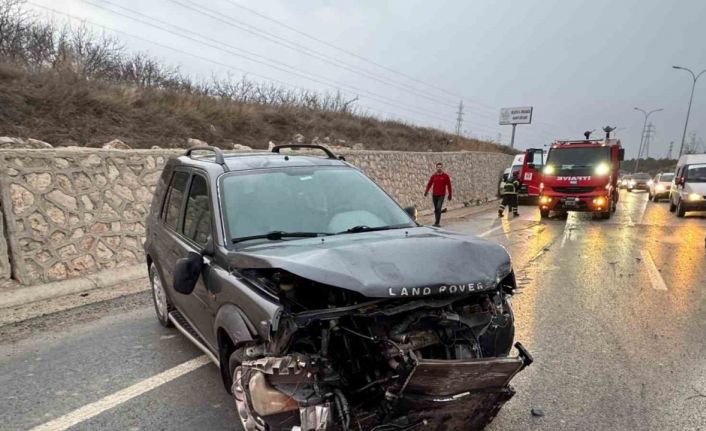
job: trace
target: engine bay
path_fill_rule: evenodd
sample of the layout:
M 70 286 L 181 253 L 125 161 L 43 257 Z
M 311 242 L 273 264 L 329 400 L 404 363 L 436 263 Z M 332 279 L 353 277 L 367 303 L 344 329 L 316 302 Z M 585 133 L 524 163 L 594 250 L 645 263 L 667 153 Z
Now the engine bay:
M 247 273 L 248 278 L 280 299 L 284 310 L 267 342 L 240 347 L 238 355 L 241 360 L 234 372 L 233 392 L 240 417 L 246 430 L 404 430 L 422 427 L 426 429 L 480 429 L 492 419 L 499 408 L 513 393 L 508 381 L 533 359 L 518 343 L 519 357 L 509 358 L 514 336 L 514 322 L 509 300 L 515 286 L 514 275 L 510 274 L 492 290 L 472 294 L 423 298 L 368 299 L 357 293 L 310 281 L 282 271 L 270 270 Z

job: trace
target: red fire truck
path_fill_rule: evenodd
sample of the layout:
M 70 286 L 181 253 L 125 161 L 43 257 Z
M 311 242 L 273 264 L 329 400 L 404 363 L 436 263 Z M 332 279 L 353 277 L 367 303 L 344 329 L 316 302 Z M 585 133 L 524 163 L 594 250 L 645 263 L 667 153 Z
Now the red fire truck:
M 583 140 L 558 140 L 551 146 L 543 170 L 539 203 L 541 218 L 549 217 L 550 211 L 580 211 L 597 213 L 601 218 L 608 219 L 616 209 L 619 196 L 617 181 L 620 164 L 625 155 L 619 139 L 610 139 L 608 134 L 605 140 L 592 140 L 587 138 Z

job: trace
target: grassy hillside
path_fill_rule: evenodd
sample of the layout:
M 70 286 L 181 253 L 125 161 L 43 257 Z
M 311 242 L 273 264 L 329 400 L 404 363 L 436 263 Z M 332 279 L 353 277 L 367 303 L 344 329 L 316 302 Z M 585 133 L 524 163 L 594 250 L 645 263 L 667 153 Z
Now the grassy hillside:
M 491 143 L 456 137 L 434 129 L 424 128 L 342 112 L 333 112 L 302 107 L 240 102 L 182 90 L 144 87 L 86 78 L 72 71 L 52 69 L 30 72 L 24 67 L 5 62 L 0 65 L 0 135 L 36 138 L 57 145 L 98 146 L 115 138 L 123 140 L 134 148 L 149 148 L 154 145 L 165 147 L 183 147 L 187 138 L 197 138 L 229 149 L 234 142 L 262 149 L 271 140 L 277 143 L 289 141 L 298 132 L 308 139 L 329 137 L 334 144 L 339 139 L 345 140 L 348 145 L 360 142 L 368 149 L 423 151 L 477 150 L 484 151 L 510 151 Z
M 342 140 L 347 145 L 362 143 L 369 149 L 428 151 L 473 150 L 510 152 L 509 148 L 499 147 L 491 143 L 456 137 L 442 131 L 390 121 L 382 121 L 366 115 L 339 93 L 330 94 L 303 89 L 294 90 L 248 79 L 214 78 L 212 82 L 198 81 L 144 53 L 127 51 L 119 39 L 109 35 L 94 33 L 87 25 L 73 26 L 44 20 L 24 9 L 24 0 L 0 0 L 0 135 L 39 139 L 55 145 L 97 146 L 117 138 L 136 148 L 185 146 L 187 138 L 197 138 L 229 149 L 236 143 L 258 148 L 266 147 L 269 141 L 280 143 L 290 141 L 295 134 L 303 134 L 309 143 L 314 137 L 336 144 Z

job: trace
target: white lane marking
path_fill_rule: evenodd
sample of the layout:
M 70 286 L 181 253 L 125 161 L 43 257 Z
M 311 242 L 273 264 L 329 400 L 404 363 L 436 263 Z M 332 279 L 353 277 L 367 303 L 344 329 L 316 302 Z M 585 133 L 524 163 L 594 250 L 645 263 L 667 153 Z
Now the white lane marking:
M 491 229 L 477 235 L 479 237 L 484 237 L 504 227 L 503 226 L 502 224 L 500 225 L 495 227 Z
M 137 383 L 92 403 L 88 404 L 60 417 L 31 429 L 30 431 L 62 431 L 87 420 L 160 386 L 188 373 L 212 361 L 206 355 L 202 355 Z
M 651 256 L 648 251 L 644 250 L 641 253 L 642 259 L 645 263 L 646 268 L 653 288 L 657 290 L 661 290 L 665 291 L 668 290 L 666 285 L 653 260 Z

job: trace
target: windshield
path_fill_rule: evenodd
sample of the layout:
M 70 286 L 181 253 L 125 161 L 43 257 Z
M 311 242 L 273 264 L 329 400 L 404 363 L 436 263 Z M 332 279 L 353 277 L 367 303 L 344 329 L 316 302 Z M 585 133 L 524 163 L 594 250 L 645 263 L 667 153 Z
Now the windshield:
M 669 173 L 667 174 L 662 174 L 660 177 L 660 182 L 670 182 L 673 180 L 674 176 L 674 174 L 673 173 Z
M 563 174 L 569 173 L 577 175 L 591 175 L 598 164 L 603 163 L 610 164 L 610 147 L 597 147 L 567 148 L 554 148 L 550 150 L 546 164 L 553 167 L 555 173 L 559 174 Z
M 368 178 L 357 170 L 349 168 L 313 168 L 307 167 L 230 174 L 224 177 L 221 183 L 221 191 L 226 225 L 231 239 L 263 235 L 274 232 L 335 234 L 356 227 L 364 226 L 368 228 L 415 226 L 408 215 L 387 194 Z
M 706 164 L 695 164 L 687 166 L 686 177 L 686 181 L 693 183 L 696 182 L 706 182 Z

